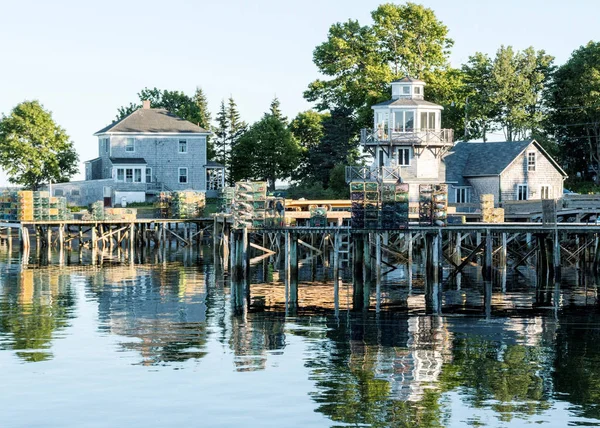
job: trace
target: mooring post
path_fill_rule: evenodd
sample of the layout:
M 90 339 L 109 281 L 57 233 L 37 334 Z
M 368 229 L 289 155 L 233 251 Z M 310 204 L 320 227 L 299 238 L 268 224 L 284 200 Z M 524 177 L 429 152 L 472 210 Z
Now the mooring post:
M 244 281 L 249 280 L 250 274 L 249 252 L 249 248 L 248 231 L 247 227 L 242 228 L 242 261 L 243 277 Z
M 372 272 L 372 266 L 371 243 L 371 238 L 372 234 L 370 232 L 364 236 L 365 238 L 363 246 L 363 250 L 364 272 L 365 283 L 371 280 Z
M 365 262 L 365 235 L 356 233 L 352 236 L 353 242 L 353 306 L 354 310 L 362 310 L 364 303 L 364 269 L 363 269 Z M 339 294 L 335 293 L 336 289 L 336 282 L 334 282 L 334 292 L 335 303 L 337 304 L 336 308 L 339 308 Z
M 62 224 L 61 223 L 58 227 L 58 231 L 59 247 L 61 251 L 64 247 L 64 225 Z
M 285 301 L 285 307 L 287 312 L 289 306 L 290 292 L 290 277 L 291 279 L 290 270 L 290 266 L 291 262 L 290 257 L 290 233 L 288 229 L 284 233 L 284 269 Z
M 462 236 L 461 232 L 456 232 L 454 236 L 455 236 L 454 255 L 454 261 L 456 265 L 460 265 L 462 261 L 461 247 L 462 241 Z
M 405 239 L 407 239 L 407 264 L 408 284 L 408 288 L 409 296 L 412 292 L 413 268 L 413 237 L 412 232 L 405 232 Z
M 298 301 L 298 237 L 295 235 L 290 235 L 290 246 L 289 250 L 290 254 L 290 289 L 289 300 L 291 305 L 297 305 Z
M 130 223 L 129 230 L 129 241 L 130 259 L 133 260 L 134 254 L 133 256 L 134 251 L 135 241 L 135 225 L 134 223 Z
M 222 229 L 222 240 L 223 256 L 222 254 L 223 260 L 223 270 L 227 270 L 229 266 L 229 253 L 230 249 L 229 246 L 230 232 L 229 228 L 224 225 Z M 220 258 L 220 254 L 217 254 L 215 259 Z M 218 245 L 214 248 L 219 248 Z
M 561 276 L 561 252 L 559 235 L 558 230 L 555 230 L 554 235 L 554 258 L 553 262 L 554 266 L 554 274 L 555 280 L 560 280 Z
M 381 269 L 382 257 L 381 239 L 382 239 L 380 232 L 375 234 L 376 238 L 376 312 L 379 312 L 381 308 L 381 279 L 382 273 Z
M 486 229 L 485 244 L 484 264 L 482 269 L 484 278 L 488 280 L 491 279 L 492 274 L 493 256 L 493 247 L 491 231 L 490 229 Z
M 508 233 L 505 232 L 501 233 L 501 248 L 500 261 L 500 265 L 501 269 L 506 269 L 507 261 L 507 234 Z

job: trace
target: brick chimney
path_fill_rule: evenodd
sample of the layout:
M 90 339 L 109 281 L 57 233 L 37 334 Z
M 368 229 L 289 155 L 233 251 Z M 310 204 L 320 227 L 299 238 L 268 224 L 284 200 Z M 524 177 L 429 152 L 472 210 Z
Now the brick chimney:
M 151 108 L 150 101 L 151 100 L 143 100 L 143 109 L 149 109 Z

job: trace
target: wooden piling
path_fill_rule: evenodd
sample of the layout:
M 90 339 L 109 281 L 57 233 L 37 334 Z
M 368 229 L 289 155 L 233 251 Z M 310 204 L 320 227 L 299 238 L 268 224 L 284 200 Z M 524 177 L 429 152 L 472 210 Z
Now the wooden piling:
M 297 305 L 298 301 L 298 283 L 299 279 L 298 272 L 298 239 L 296 235 L 291 235 L 289 245 L 290 243 L 289 253 L 290 251 L 290 287 L 289 302 L 293 305 Z

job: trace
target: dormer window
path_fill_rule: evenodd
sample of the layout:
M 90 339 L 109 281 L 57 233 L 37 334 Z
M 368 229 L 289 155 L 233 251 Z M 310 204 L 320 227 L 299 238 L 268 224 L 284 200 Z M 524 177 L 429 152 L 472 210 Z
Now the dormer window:
M 402 89 L 402 93 L 405 95 L 410 95 L 410 86 L 403 86 Z
M 421 95 L 421 88 L 422 87 L 416 86 L 414 88 L 414 94 L 417 95 Z

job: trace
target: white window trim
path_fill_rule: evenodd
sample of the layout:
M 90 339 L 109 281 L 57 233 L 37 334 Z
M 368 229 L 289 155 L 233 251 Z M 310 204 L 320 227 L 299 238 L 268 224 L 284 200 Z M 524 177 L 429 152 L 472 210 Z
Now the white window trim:
M 188 169 L 187 167 L 179 167 L 178 170 L 178 184 L 189 184 L 189 180 Z M 182 182 L 181 181 L 181 176 L 182 178 L 181 170 L 185 170 L 186 183 Z
M 178 139 L 178 144 L 177 146 L 179 155 L 180 154 L 187 154 L 188 152 L 188 145 L 189 143 L 187 139 Z M 180 144 L 183 142 L 185 142 L 185 151 L 180 151 Z
M 456 186 L 455 188 L 454 186 L 455 192 L 455 203 L 466 203 L 464 204 L 470 203 L 470 186 Z M 465 195 L 465 201 L 463 202 L 459 202 L 458 199 L 459 192 L 463 191 L 464 189 Z
M 128 137 L 127 139 L 126 137 L 125 152 L 130 153 L 134 153 L 135 151 L 135 138 Z M 133 150 L 128 150 L 128 146 L 129 140 L 132 140 L 133 142 Z
M 527 171 L 530 172 L 535 172 L 537 167 L 537 156 L 536 152 L 532 151 L 529 151 L 527 154 Z M 530 155 L 533 155 L 533 165 L 530 165 L 529 160 Z M 533 167 L 531 170 L 531 166 Z
M 410 147 L 398 147 L 397 149 L 396 158 L 398 166 L 404 167 L 408 167 L 411 166 L 413 157 L 412 154 L 412 148 Z M 408 150 L 408 164 L 401 164 L 400 161 L 400 151 L 404 151 L 402 150 Z
M 540 199 L 554 199 L 553 190 L 553 186 L 545 184 L 546 185 L 540 185 L 539 190 Z M 543 188 L 547 188 L 548 190 L 548 197 L 546 198 L 543 197 Z
M 145 171 L 144 179 L 146 183 L 152 183 L 152 167 L 147 167 L 146 166 Z M 147 180 L 148 176 L 148 171 L 150 176 L 150 181 Z
M 516 200 L 529 200 L 529 188 L 528 184 L 517 184 L 517 187 Z M 520 199 L 519 196 L 521 192 L 520 189 L 522 188 L 525 187 L 526 189 L 525 199 Z
M 415 132 L 416 128 L 417 115 L 418 111 L 415 109 L 394 109 L 391 116 L 393 121 L 392 126 L 393 131 L 396 132 L 407 133 L 405 132 L 411 133 Z M 406 131 L 405 125 L 406 121 L 406 112 L 413 112 L 413 126 L 412 131 Z M 402 120 L 401 125 L 402 123 L 402 127 L 399 131 L 396 121 L 396 113 L 401 113 Z

